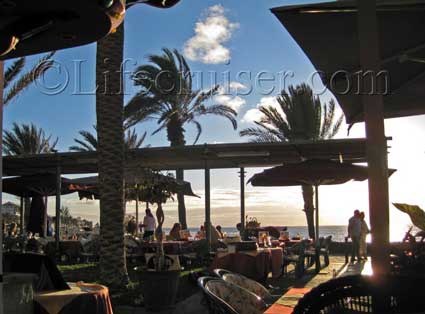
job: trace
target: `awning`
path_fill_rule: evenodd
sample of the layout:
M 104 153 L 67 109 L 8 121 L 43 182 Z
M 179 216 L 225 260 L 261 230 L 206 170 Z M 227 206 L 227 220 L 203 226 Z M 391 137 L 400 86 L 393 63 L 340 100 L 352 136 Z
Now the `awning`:
M 317 70 L 321 72 L 320 78 L 326 87 L 335 95 L 345 114 L 347 123 L 363 121 L 363 107 L 358 80 L 371 79 L 373 75 L 367 74 L 363 79 L 360 73 L 359 46 L 357 26 L 357 9 L 354 1 L 338 1 L 323 3 L 281 7 L 272 9 L 272 11 L 305 53 Z M 374 74 L 374 81 L 378 76 L 384 80 L 384 87 L 370 92 L 379 92 L 384 94 L 385 117 L 389 118 L 425 114 L 425 1 L 377 1 L 377 12 L 380 40 L 379 44 L 381 55 L 381 73 Z

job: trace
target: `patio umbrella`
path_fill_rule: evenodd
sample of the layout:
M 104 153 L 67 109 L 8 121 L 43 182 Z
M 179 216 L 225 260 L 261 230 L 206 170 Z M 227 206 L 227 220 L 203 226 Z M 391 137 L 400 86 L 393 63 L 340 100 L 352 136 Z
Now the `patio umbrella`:
M 352 180 L 357 181 L 363 181 L 368 179 L 368 167 L 326 160 L 316 159 L 310 159 L 299 163 L 287 164 L 268 169 L 251 177 L 248 182 L 255 186 L 286 186 L 313 185 L 315 188 L 315 198 L 316 244 L 316 249 L 318 249 L 319 240 L 319 191 L 318 187 L 321 185 L 327 185 L 342 184 Z M 316 252 L 316 270 L 320 267 L 318 256 L 318 252 Z M 393 169 L 389 169 L 389 177 L 396 171 Z
M 3 184 L 3 192 L 6 193 L 21 197 L 48 196 L 52 196 L 56 195 L 57 180 L 55 174 L 37 174 L 31 175 L 18 177 L 6 178 L 2 180 Z M 61 188 L 61 194 L 64 195 L 74 193 L 74 191 L 69 190 L 68 187 L 72 180 L 62 177 L 61 180 L 62 181 Z
M 37 1 L 16 0 L 0 1 L 0 17 L 2 21 L 0 28 L 0 59 L 7 59 L 78 46 L 97 41 L 110 33 L 120 25 L 124 18 L 125 12 L 125 0 L 108 1 L 88 0 L 43 0 L 42 4 Z
M 325 86 L 335 95 L 345 114 L 346 119 L 348 124 L 364 121 L 362 97 L 363 92 L 359 92 L 358 81 L 362 81 L 359 53 L 359 37 L 357 27 L 357 7 L 355 1 L 338 1 L 324 3 L 288 6 L 275 8 L 271 10 L 309 58 L 316 69 L 321 73 L 320 78 Z M 376 91 L 384 94 L 384 114 L 386 118 L 425 114 L 425 56 L 425 0 L 408 1 L 388 0 L 386 1 L 377 1 L 377 18 L 380 38 L 379 42 L 382 73 L 373 75 L 383 78 L 385 87 Z M 366 80 L 373 77 L 365 75 Z

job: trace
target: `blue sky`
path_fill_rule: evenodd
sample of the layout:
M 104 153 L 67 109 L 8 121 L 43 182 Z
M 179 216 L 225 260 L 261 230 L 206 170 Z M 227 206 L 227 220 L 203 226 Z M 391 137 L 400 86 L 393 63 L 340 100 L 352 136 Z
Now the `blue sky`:
M 264 70 L 264 77 L 278 76 L 280 71 L 292 71 L 295 76 L 287 80 L 288 85 L 307 81 L 314 69 L 302 51 L 270 11 L 272 7 L 291 4 L 287 1 L 231 0 L 224 1 L 204 0 L 183 0 L 178 6 L 168 10 L 161 10 L 143 5 L 135 6 L 128 11 L 125 24 L 126 32 L 125 56 L 130 60 L 127 64 L 128 71 L 146 62 L 146 55 L 159 53 L 162 47 L 175 48 L 185 53 L 193 71 L 200 71 L 205 79 L 204 89 L 209 87 L 208 74 L 215 71 L 220 79 L 224 73 L 230 72 L 230 82 L 237 82 L 247 87 L 251 84 L 244 77 L 237 79 L 238 71 L 250 71 L 254 77 Z M 24 123 L 32 122 L 44 128 L 48 134 L 59 137 L 58 150 L 66 152 L 79 130 L 90 130 L 95 121 L 95 95 L 87 92 L 94 90 L 95 60 L 96 44 L 57 52 L 55 58 L 58 68 L 50 71 L 44 81 L 30 88 L 7 107 L 4 114 L 4 128 L 8 129 L 13 122 Z M 387 135 L 393 136 L 391 153 L 389 157 L 390 166 L 398 168 L 398 173 L 389 181 L 393 200 L 422 204 L 423 200 L 420 179 L 425 173 L 422 164 L 425 148 L 422 140 L 424 133 L 424 116 L 391 120 L 386 123 Z M 301 211 L 302 199 L 298 188 L 247 188 L 247 202 L 248 214 L 259 217 L 266 223 L 293 225 L 303 225 L 305 220 Z M 336 187 L 324 187 L 321 196 L 323 224 L 343 224 L 356 206 L 367 211 L 367 183 L 350 183 Z M 234 226 L 238 220 L 238 179 L 236 170 L 213 170 L 212 184 L 213 220 L 225 226 Z M 252 93 L 238 98 L 235 94 L 215 100 L 232 105 L 238 110 L 239 130 L 251 125 L 250 121 L 258 116 L 258 104 L 274 104 L 274 96 L 280 91 L 277 83 L 265 82 L 262 86 L 254 86 Z M 199 143 L 230 142 L 244 142 L 231 127 L 230 123 L 222 118 L 201 118 L 203 130 Z M 79 202 L 76 196 L 66 196 L 63 201 L 77 214 L 97 220 L 98 211 L 96 202 Z M 198 200 L 188 199 L 189 225 L 199 225 L 203 219 L 203 199 Z M 203 195 L 203 173 L 198 171 L 188 171 L 185 177 L 192 182 L 198 194 Z M 148 136 L 147 142 L 153 146 L 168 146 L 165 133 L 160 133 L 154 136 Z M 171 225 L 176 219 L 176 204 L 172 203 L 167 206 L 167 222 Z M 126 101 L 137 91 L 126 74 Z M 393 221 L 404 227 L 408 220 L 392 208 Z M 152 132 L 155 128 L 155 122 L 148 122 L 137 127 L 138 132 Z M 363 123 L 353 127 L 350 137 L 364 136 Z M 194 130 L 189 127 L 186 132 L 188 144 L 193 142 Z M 273 87 L 275 91 L 266 96 L 263 91 Z M 337 136 L 346 137 L 346 125 Z M 322 101 L 330 100 L 330 93 L 324 93 Z M 250 175 L 262 169 L 248 169 Z M 35 62 L 36 57 L 28 57 L 28 63 Z M 54 198 L 49 202 L 49 208 L 54 208 Z M 80 74 L 74 67 L 81 63 Z M 128 204 L 129 211 L 134 210 L 134 204 Z M 411 134 L 417 134 L 417 138 L 412 138 Z M 49 88 L 56 84 L 58 88 Z

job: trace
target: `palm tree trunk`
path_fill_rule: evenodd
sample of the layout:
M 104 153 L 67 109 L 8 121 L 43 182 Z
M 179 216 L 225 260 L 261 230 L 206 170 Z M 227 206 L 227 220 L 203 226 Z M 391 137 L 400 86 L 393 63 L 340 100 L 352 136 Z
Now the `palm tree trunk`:
M 184 193 L 178 193 L 177 195 L 178 205 L 178 209 L 179 223 L 181 224 L 182 228 L 183 229 L 187 229 L 186 210 Z M 176 172 L 176 179 L 179 180 L 183 181 L 184 179 L 184 170 L 182 169 L 177 169 Z
M 115 33 L 99 41 L 97 46 L 96 67 L 96 84 L 98 88 L 96 92 L 96 104 L 98 144 L 98 163 L 100 198 L 100 238 L 101 242 L 100 253 L 100 272 L 101 280 L 112 288 L 121 288 L 127 283 L 127 274 L 124 235 L 124 201 L 124 142 L 123 119 L 123 98 L 121 66 L 123 57 L 124 35 L 124 28 L 123 23 Z
M 313 199 L 314 195 L 313 188 L 311 185 L 303 185 L 302 187 L 302 191 L 304 203 L 304 210 L 306 217 L 308 229 L 309 238 L 314 239 L 315 237 L 314 213 L 314 206 Z
M 167 128 L 167 136 L 170 143 L 172 147 L 179 146 L 184 146 L 185 144 L 184 133 L 185 131 L 181 122 L 177 119 L 171 118 Z M 184 193 L 177 193 L 179 222 L 183 229 L 187 229 L 186 210 Z M 176 180 L 184 180 L 184 169 L 176 169 Z

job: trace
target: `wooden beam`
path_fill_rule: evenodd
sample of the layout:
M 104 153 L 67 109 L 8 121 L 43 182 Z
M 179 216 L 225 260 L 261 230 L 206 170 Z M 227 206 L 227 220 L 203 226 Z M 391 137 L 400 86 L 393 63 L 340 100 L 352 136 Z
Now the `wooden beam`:
M 389 249 L 389 206 L 388 183 L 387 144 L 385 136 L 383 96 L 381 93 L 380 84 L 377 80 L 376 75 L 380 70 L 380 60 L 378 27 L 376 11 L 376 2 L 369 0 L 358 0 L 358 27 L 361 67 L 363 71 L 372 71 L 372 79 L 363 79 L 362 99 L 363 103 L 367 141 L 367 157 L 369 168 L 369 200 L 370 220 L 372 239 L 371 249 L 373 274 L 378 277 L 389 272 L 390 268 Z

